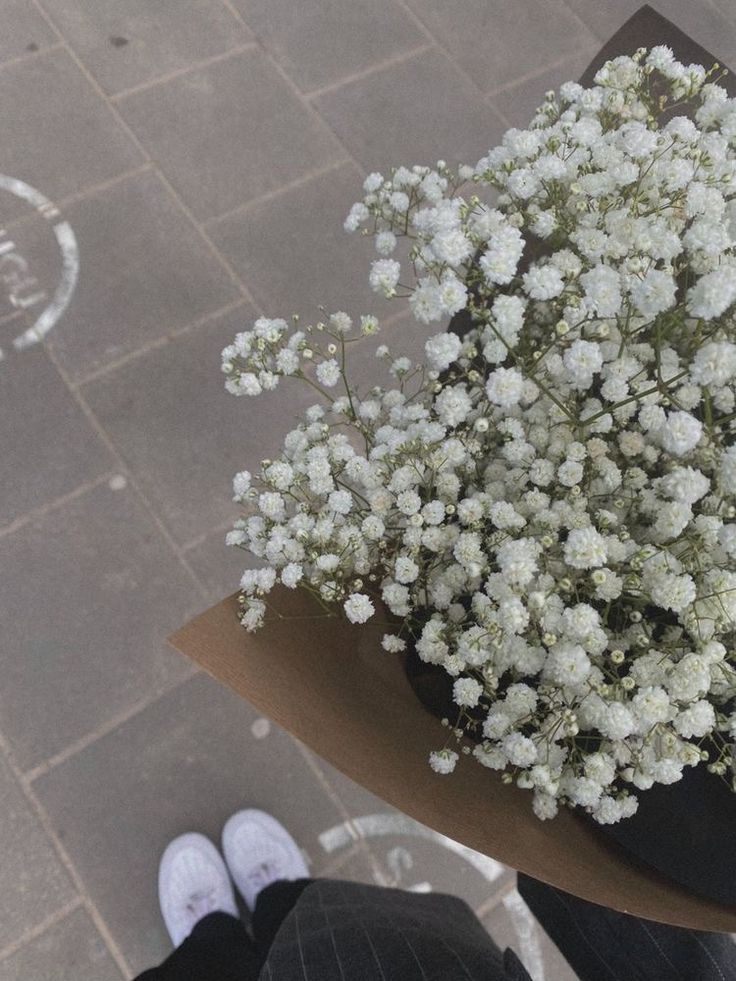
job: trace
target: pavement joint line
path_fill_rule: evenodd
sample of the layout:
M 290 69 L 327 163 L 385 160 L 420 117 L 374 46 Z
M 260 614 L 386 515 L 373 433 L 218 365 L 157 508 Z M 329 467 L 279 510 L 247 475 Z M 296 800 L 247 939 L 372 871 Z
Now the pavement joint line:
M 411 8 L 405 0 L 395 0 L 398 6 L 435 44 L 440 52 L 446 57 L 455 68 L 470 84 L 481 96 L 484 94 L 474 77 L 458 62 L 444 43 L 422 20 Z
M 297 738 L 288 734 L 292 740 L 325 793 L 332 802 L 345 821 L 349 825 L 348 829 L 356 842 L 363 840 L 352 820 L 352 816 L 336 790 L 332 786 L 328 778 L 323 771 L 315 754 Z
M 28 52 L 24 54 L 16 56 L 0 63 L 0 73 L 6 69 L 37 59 L 42 56 L 55 51 L 63 49 L 65 46 L 63 40 L 57 40 L 51 44 L 36 51 Z
M 154 170 L 154 164 L 149 160 L 144 163 L 105 180 L 85 187 L 60 199 L 54 201 L 54 205 L 60 211 L 101 191 L 107 190 L 124 181 Z M 38 218 L 37 212 L 33 211 L 3 223 L 3 229 L 8 230 L 22 226 Z
M 388 58 L 373 64 L 353 74 L 304 93 L 304 97 L 309 100 L 315 100 L 323 95 L 328 94 L 354 82 L 360 81 L 373 75 L 419 56 L 435 48 L 435 42 L 429 40 L 424 43 L 406 51 L 399 52 Z
M 513 128 L 511 122 L 507 117 L 500 108 L 492 104 L 492 102 L 490 98 L 487 99 L 487 104 L 491 106 L 500 120 L 504 126 L 506 130 Z
M 228 274 L 234 285 L 238 287 L 243 298 L 249 302 L 259 314 L 263 315 L 263 310 L 248 286 L 229 261 L 216 246 L 210 237 L 202 221 L 197 220 L 191 211 L 162 170 L 156 167 L 158 175 L 181 210 L 193 225 L 212 254 Z
M 330 133 L 348 156 L 356 165 L 362 174 L 366 173 L 359 161 L 353 155 L 334 129 L 305 96 L 293 80 L 274 57 L 261 38 L 254 34 L 256 42 L 266 58 L 312 119 L 320 124 L 326 131 Z M 234 6 L 230 0 L 221 0 L 221 2 L 246 28 L 250 29 L 246 21 Z
M 16 532 L 31 522 L 41 518 L 83 495 L 93 490 L 110 479 L 118 472 L 114 469 L 109 469 L 97 477 L 80 485 L 67 493 L 55 499 L 29 511 L 15 519 L 11 523 L 0 528 L 0 540 Z
M 112 103 L 116 103 L 129 97 L 167 83 L 191 72 L 203 69 L 251 50 L 255 50 L 259 47 L 254 39 L 202 60 L 192 62 L 187 65 L 160 76 L 145 81 L 106 96 Z
M 66 39 L 62 35 L 64 48 L 99 96 L 108 107 L 118 123 L 146 160 L 150 162 L 155 172 L 181 210 L 220 265 L 228 274 L 243 296 L 260 312 L 260 308 L 244 281 L 239 277 L 231 265 L 214 245 L 202 225 L 194 216 L 161 168 L 154 159 L 121 114 L 118 107 L 104 91 L 100 84 L 87 68 Z M 34 5 L 53 29 L 60 35 L 53 20 L 41 5 L 40 0 L 32 0 Z
M 185 675 L 169 681 L 136 701 L 75 741 L 66 746 L 63 750 L 27 771 L 22 773 L 22 779 L 29 787 L 35 782 L 131 720 L 159 701 L 163 697 L 172 693 L 199 674 L 201 670 L 194 662 L 190 662 Z
M 183 552 L 188 552 L 197 547 L 203 544 L 212 536 L 218 534 L 224 534 L 231 529 L 236 518 L 235 515 L 232 520 L 226 522 L 222 522 L 216 526 L 210 528 L 190 541 L 181 546 Z
M 71 385 L 67 374 L 56 358 L 54 351 L 44 341 L 44 345 L 52 362 L 56 367 L 64 382 L 92 427 L 117 463 L 118 471 L 126 477 L 127 482 L 148 513 L 152 521 L 180 564 L 198 589 L 202 597 L 206 599 L 208 594 L 205 586 L 188 563 L 166 526 L 142 489 L 137 479 L 121 454 L 110 436 L 101 424 L 79 390 Z
M 352 844 L 346 850 L 330 861 L 326 863 L 319 873 L 320 878 L 334 878 L 343 868 L 350 860 L 360 857 L 364 857 L 371 863 L 367 848 L 364 841 L 360 841 Z M 318 854 L 322 857 L 322 851 Z
M 230 0 L 221 0 L 222 5 L 228 10 L 233 17 L 251 33 L 258 44 L 261 45 L 260 39 L 252 29 L 240 12 Z
M 502 903 L 504 898 L 511 892 L 515 890 L 517 884 L 515 874 L 507 881 L 491 896 L 474 910 L 476 917 L 480 919 L 488 915 L 492 912 Z
M 349 165 L 353 166 L 357 165 L 352 157 L 347 157 L 341 160 L 333 162 L 301 176 L 281 186 L 240 204 L 228 211 L 213 217 L 205 219 L 202 223 L 204 227 L 208 228 L 226 219 L 246 212 L 250 209 L 278 198 L 283 195 L 333 171 Z
M 77 869 L 58 835 L 48 814 L 29 784 L 23 780 L 22 774 L 15 761 L 14 756 L 4 735 L 0 732 L 0 747 L 9 768 L 14 775 L 27 801 L 52 845 L 78 893 L 82 898 L 84 907 L 95 925 L 116 965 L 126 979 L 132 974 L 131 968 L 87 890 Z
M 0 963 L 10 957 L 52 927 L 61 922 L 75 911 L 84 907 L 84 899 L 79 895 L 62 906 L 33 927 L 26 931 L 17 939 L 9 944 L 0 951 Z
M 323 790 L 344 819 L 344 824 L 354 842 L 352 848 L 359 844 L 363 845 L 374 873 L 374 877 L 377 883 L 382 874 L 379 862 L 372 850 L 369 842 L 354 823 L 352 815 L 338 793 L 333 787 L 320 765 L 318 756 L 294 736 L 290 736 Z
M 486 92 L 486 99 L 491 99 L 498 95 L 505 93 L 526 82 L 533 81 L 546 73 L 564 65 L 566 63 L 575 59 L 580 55 L 582 50 L 588 50 L 584 48 L 580 51 L 561 57 L 541 68 L 537 68 L 499 86 L 494 87 Z M 595 53 L 595 47 L 591 44 L 590 49 L 591 60 Z
M 595 42 L 598 40 L 596 34 L 590 26 L 574 8 L 565 0 L 560 0 L 560 6 L 566 10 L 583 30 L 589 39 Z M 607 40 L 610 35 L 601 40 Z M 705 0 L 706 4 L 709 1 Z
M 727 8 L 724 3 L 723 7 L 714 0 L 705 0 L 707 6 L 708 6 L 715 12 L 722 16 L 733 25 L 736 25 L 736 17 L 733 13 L 733 7 Z
M 489 93 L 482 90 L 475 79 L 452 54 L 446 46 L 408 5 L 407 0 L 395 0 L 399 6 L 435 43 L 457 69 L 485 99 Z M 592 43 L 596 39 L 594 33 L 568 5 L 565 0 L 561 0 L 565 7 L 572 15 Z M 490 106 L 503 122 L 507 122 L 503 116 L 495 106 Z M 567 57 L 573 57 L 575 52 L 570 52 Z M 548 68 L 555 66 L 551 64 Z
M 204 326 L 210 321 L 234 311 L 244 305 L 244 300 L 240 298 L 227 304 L 184 326 L 173 328 L 165 334 L 134 350 L 101 366 L 78 380 L 69 382 L 69 388 L 80 388 L 123 367 L 131 362 L 135 361 L 151 352 L 166 346 L 181 337 L 189 334 Z

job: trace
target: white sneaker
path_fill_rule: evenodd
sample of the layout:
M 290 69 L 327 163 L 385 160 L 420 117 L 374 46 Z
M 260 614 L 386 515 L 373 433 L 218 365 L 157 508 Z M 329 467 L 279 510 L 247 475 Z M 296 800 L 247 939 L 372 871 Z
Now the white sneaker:
M 222 835 L 222 851 L 231 876 L 251 912 L 255 907 L 257 897 L 262 890 L 277 880 L 294 880 L 308 877 L 309 873 L 305 860 L 297 844 L 288 832 L 274 817 L 260 810 L 248 809 L 234 814 L 225 825 Z
M 220 911 L 239 917 L 232 885 L 224 861 L 212 842 L 202 834 L 188 833 L 178 837 L 169 844 L 161 859 L 159 870 L 159 897 L 162 915 L 173 944 L 177 947 L 189 935 L 197 922 L 210 913 Z

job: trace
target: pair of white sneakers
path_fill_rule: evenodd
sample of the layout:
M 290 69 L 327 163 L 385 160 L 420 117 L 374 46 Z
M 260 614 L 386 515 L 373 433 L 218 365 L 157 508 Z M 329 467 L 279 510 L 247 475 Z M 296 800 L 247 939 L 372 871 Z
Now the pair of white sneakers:
M 271 815 L 255 809 L 248 809 L 236 813 L 227 822 L 222 833 L 222 855 L 208 838 L 198 833 L 183 834 L 171 842 L 162 856 L 159 871 L 159 897 L 162 914 L 173 944 L 177 946 L 189 935 L 197 922 L 210 913 L 221 911 L 237 917 L 238 913 L 233 886 L 233 881 L 250 911 L 254 910 L 258 894 L 274 881 L 307 878 L 309 873 L 301 850 L 286 829 Z

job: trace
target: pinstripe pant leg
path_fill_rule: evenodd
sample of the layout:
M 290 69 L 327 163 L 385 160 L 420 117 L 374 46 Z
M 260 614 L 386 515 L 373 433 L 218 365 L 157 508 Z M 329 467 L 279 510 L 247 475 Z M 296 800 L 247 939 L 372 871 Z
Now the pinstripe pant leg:
M 509 980 L 530 981 L 520 964 L 509 963 L 507 972 L 500 952 L 467 905 L 455 897 L 433 894 L 417 894 L 334 880 L 316 880 L 306 888 L 282 925 L 269 952 L 260 981 L 505 981 Z
M 736 978 L 736 944 L 727 936 L 678 928 L 645 920 L 590 903 L 520 874 L 518 878 L 518 890 L 540 923 L 582 981 L 731 981 Z

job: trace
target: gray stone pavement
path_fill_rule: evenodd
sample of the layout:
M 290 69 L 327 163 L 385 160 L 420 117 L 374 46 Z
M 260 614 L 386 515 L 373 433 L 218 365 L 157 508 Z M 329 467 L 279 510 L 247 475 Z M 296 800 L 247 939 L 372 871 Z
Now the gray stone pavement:
M 400 163 L 475 160 L 512 124 L 524 124 L 547 88 L 578 75 L 600 45 L 639 4 L 631 0 L 308 0 L 0 0 L 0 406 L 0 610 L 0 981 L 105 981 L 130 977 L 163 956 L 169 946 L 157 910 L 156 871 L 160 850 L 178 832 L 199 828 L 216 838 L 229 813 L 247 804 L 271 809 L 305 846 L 313 871 L 420 889 L 446 889 L 467 898 L 497 939 L 522 951 L 537 981 L 569 981 L 571 975 L 550 943 L 528 922 L 509 871 L 458 851 L 357 787 L 166 647 L 165 636 L 198 610 L 236 588 L 242 557 L 224 548 L 222 535 L 237 513 L 230 500 L 230 476 L 269 453 L 305 396 L 245 404 L 224 394 L 218 352 L 239 328 L 257 314 L 317 316 L 318 305 L 396 317 L 393 328 L 412 347 L 422 339 L 398 308 L 375 302 L 366 285 L 368 244 L 343 234 L 341 223 L 367 172 Z M 736 63 L 736 12 L 732 0 L 662 0 L 653 4 L 727 62 Z M 46 335 L 38 344 L 18 341 L 33 324 Z M 373 369 L 366 349 L 359 365 L 365 376 Z

